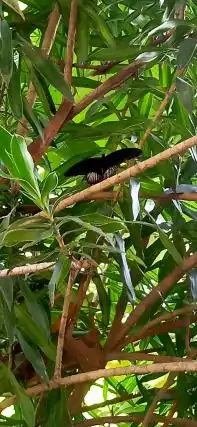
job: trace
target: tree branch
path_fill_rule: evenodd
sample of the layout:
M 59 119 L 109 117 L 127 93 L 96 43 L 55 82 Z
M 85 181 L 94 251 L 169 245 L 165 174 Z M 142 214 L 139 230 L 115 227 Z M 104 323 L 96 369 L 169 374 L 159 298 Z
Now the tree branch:
M 185 360 L 181 362 L 171 363 L 161 363 L 149 365 L 132 366 L 119 368 L 103 369 L 78 374 L 65 377 L 65 378 L 52 379 L 49 383 L 50 384 L 42 383 L 27 389 L 26 392 L 29 397 L 34 397 L 40 395 L 41 393 L 49 391 L 54 389 L 63 388 L 71 385 L 94 381 L 100 378 L 108 378 L 112 376 L 132 375 L 133 374 L 140 375 L 154 373 L 182 372 L 197 372 L 197 362 L 192 360 Z M 15 398 L 13 395 L 13 398 L 9 398 L 0 403 L 0 413 L 7 407 L 14 403 Z
M 6 269 L 0 270 L 0 278 L 6 277 L 9 276 L 17 276 L 29 274 L 33 273 L 37 273 L 44 270 L 51 269 L 55 266 L 55 262 L 42 262 L 44 263 L 32 264 L 23 266 L 15 267 L 11 269 Z

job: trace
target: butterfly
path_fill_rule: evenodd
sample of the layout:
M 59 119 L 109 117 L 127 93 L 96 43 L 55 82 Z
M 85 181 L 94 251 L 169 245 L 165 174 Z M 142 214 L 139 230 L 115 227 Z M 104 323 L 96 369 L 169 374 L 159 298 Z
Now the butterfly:
M 130 159 L 139 157 L 142 153 L 142 150 L 135 148 L 125 148 L 113 152 L 107 155 L 108 156 L 103 155 L 100 157 L 94 157 L 83 160 L 77 163 L 68 170 L 64 175 L 68 177 L 70 176 L 85 175 L 88 184 L 93 185 L 102 181 L 110 177 L 116 173 L 116 167 L 125 161 Z

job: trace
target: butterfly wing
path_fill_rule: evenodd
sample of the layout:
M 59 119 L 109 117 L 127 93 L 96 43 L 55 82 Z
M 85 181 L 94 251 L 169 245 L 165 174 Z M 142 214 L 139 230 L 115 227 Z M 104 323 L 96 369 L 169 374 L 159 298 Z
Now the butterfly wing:
M 86 175 L 92 172 L 99 173 L 100 164 L 101 158 L 97 157 L 99 158 L 94 157 L 96 158 L 89 158 L 81 161 L 72 166 L 65 174 L 65 176 L 69 176 Z
M 141 150 L 137 148 L 125 148 L 113 152 L 106 156 L 104 159 L 103 169 L 106 171 L 108 169 L 112 167 L 120 165 L 123 162 L 130 159 L 139 157 L 142 153 L 142 150 Z
M 117 166 L 126 160 L 140 156 L 143 151 L 137 148 L 124 148 L 126 149 L 121 149 L 111 153 L 109 155 L 100 157 L 96 157 L 85 159 L 77 163 L 70 168 L 65 174 L 65 176 L 70 176 L 85 175 L 90 175 L 90 180 L 94 180 L 94 183 L 101 181 L 103 179 L 105 179 L 115 173 L 115 166 Z

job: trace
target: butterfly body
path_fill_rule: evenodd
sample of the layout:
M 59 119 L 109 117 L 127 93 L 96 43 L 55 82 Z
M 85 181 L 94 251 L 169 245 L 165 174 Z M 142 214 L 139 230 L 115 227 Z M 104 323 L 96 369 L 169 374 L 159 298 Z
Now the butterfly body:
M 86 159 L 79 162 L 70 168 L 65 174 L 65 176 L 70 176 L 85 175 L 87 182 L 91 185 L 95 184 L 104 180 L 112 176 L 116 171 L 116 167 L 123 162 L 132 158 L 139 157 L 142 152 L 139 148 L 125 148 L 111 153 L 107 156 L 103 155 L 100 157 L 95 157 Z

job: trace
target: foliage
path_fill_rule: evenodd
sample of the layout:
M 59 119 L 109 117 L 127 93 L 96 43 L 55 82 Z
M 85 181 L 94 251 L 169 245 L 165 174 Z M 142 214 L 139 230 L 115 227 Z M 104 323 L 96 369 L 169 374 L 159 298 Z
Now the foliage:
M 196 358 L 196 307 L 197 287 L 196 228 L 197 154 L 195 146 L 179 156 L 162 162 L 115 188 L 117 200 L 110 200 L 109 193 L 102 193 L 101 200 L 85 200 L 58 211 L 57 206 L 61 200 L 88 187 L 83 177 L 65 178 L 64 173 L 80 159 L 103 154 L 138 143 L 143 150 L 142 162 L 196 134 L 196 76 L 197 72 L 196 51 L 197 36 L 196 27 L 197 5 L 193 0 L 110 0 L 78 0 L 77 20 L 70 14 L 74 1 L 25 0 L 26 7 L 22 13 L 17 0 L 5 0 L 2 5 L 0 25 L 1 42 L 0 47 L 1 98 L 0 117 L 0 254 L 1 270 L 24 266 L 22 274 L 0 274 L 0 395 L 6 398 L 0 409 L 14 404 L 14 413 L 10 416 L 1 415 L 2 425 L 77 426 L 103 425 L 107 423 L 125 426 L 138 426 L 147 417 L 143 425 L 160 425 L 193 426 L 197 417 L 197 374 L 188 372 L 162 373 L 162 363 L 173 362 L 175 367 L 184 358 Z M 161 373 L 113 376 L 93 382 L 69 385 L 66 389 L 52 383 L 57 357 L 62 352 L 62 377 L 68 379 L 72 375 L 112 367 L 139 366 L 153 362 L 161 365 Z M 60 318 L 67 302 L 69 306 L 62 319 L 67 317 L 66 330 L 62 336 Z M 69 46 L 74 40 L 69 35 L 72 25 L 76 31 L 73 62 Z M 72 84 L 64 70 L 65 60 L 68 73 L 71 58 Z M 90 391 L 102 389 L 101 403 Z M 48 268 L 38 269 L 41 263 L 49 263 Z M 88 396 L 94 396 L 92 404 L 87 404 Z

